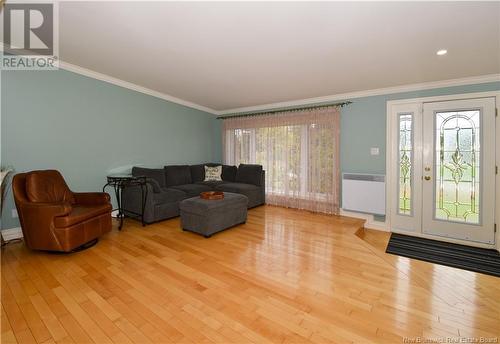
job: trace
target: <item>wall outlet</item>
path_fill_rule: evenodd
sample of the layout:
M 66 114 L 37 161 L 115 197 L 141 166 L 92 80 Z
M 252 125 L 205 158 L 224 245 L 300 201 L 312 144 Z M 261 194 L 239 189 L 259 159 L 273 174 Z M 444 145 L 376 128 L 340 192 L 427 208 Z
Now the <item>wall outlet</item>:
M 17 209 L 12 209 L 12 218 L 18 218 L 18 214 Z
M 370 150 L 371 155 L 379 155 L 379 148 L 377 147 L 372 147 Z

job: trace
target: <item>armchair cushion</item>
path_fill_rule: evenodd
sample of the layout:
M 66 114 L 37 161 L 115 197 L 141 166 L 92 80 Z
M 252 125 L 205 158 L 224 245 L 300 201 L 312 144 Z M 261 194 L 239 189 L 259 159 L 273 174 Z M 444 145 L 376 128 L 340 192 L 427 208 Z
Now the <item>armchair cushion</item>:
M 69 203 L 65 202 L 48 203 L 42 202 L 37 203 L 33 202 L 24 204 L 24 212 L 27 216 L 39 218 L 39 222 L 47 222 L 42 220 L 52 221 L 52 218 L 59 216 L 67 216 L 72 211 L 72 207 Z
M 51 203 L 54 202 L 67 202 L 73 204 L 75 201 L 73 194 L 58 171 L 52 170 L 47 170 L 43 171 L 37 171 L 27 174 L 26 179 L 26 194 L 29 201 L 34 203 L 45 202 Z
M 92 205 L 85 206 L 81 205 L 73 206 L 71 211 L 68 215 L 64 216 L 56 216 L 54 219 L 54 226 L 60 228 L 69 227 L 82 222 L 96 217 L 102 214 L 105 214 L 111 211 L 111 204 Z

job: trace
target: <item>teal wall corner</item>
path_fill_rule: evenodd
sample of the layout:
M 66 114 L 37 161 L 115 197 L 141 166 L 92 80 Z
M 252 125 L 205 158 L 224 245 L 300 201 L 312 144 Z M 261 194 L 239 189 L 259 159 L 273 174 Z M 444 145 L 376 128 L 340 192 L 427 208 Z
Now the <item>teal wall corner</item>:
M 217 119 L 214 115 L 60 69 L 59 71 L 1 71 L 1 164 L 13 166 L 17 172 L 39 169 L 59 169 L 73 191 L 101 191 L 106 181 L 106 175 L 112 172 L 127 171 L 134 165 L 158 167 L 168 164 L 187 164 L 221 160 L 221 143 Z M 18 219 L 12 217 L 13 201 L 10 189 L 2 216 L 2 229 L 19 227 Z
M 1 164 L 13 166 L 17 172 L 53 168 L 61 171 L 72 189 L 76 191 L 101 191 L 106 175 L 115 172 L 128 172 L 133 165 L 160 167 L 167 164 L 191 164 L 205 162 L 222 162 L 222 120 L 217 120 L 214 115 L 60 69 L 59 71 L 1 71 Z M 353 103 L 341 110 L 340 172 L 385 174 L 386 158 L 386 102 L 391 100 L 500 90 L 500 82 L 432 89 L 350 99 Z M 2 229 L 18 227 L 19 221 L 12 217 L 13 202 L 11 189 L 9 190 L 1 221 Z M 379 147 L 380 154 L 373 157 L 370 153 L 370 147 Z

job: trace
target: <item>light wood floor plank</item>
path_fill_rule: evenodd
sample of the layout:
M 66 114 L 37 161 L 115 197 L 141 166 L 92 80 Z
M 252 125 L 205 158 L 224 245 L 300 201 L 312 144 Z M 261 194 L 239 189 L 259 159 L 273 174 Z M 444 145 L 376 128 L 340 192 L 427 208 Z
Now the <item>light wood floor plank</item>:
M 315 214 L 303 211 L 267 206 L 250 209 L 247 223 L 215 235 L 209 239 L 181 230 L 179 217 L 144 227 L 134 220 L 127 220 L 121 233 L 115 228 L 94 247 L 76 254 L 60 255 L 29 251 L 21 242 L 2 247 L 2 314 L 1 343 L 303 343 L 401 343 L 405 338 L 456 338 L 473 337 L 494 338 L 500 336 L 500 279 L 493 277 L 386 254 L 385 249 L 389 237 L 388 233 L 363 229 L 363 221 L 353 218 Z

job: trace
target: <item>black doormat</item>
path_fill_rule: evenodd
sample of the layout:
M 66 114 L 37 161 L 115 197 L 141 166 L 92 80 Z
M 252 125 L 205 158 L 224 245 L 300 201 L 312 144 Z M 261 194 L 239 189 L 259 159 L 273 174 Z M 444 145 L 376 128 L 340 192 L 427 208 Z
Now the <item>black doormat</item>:
M 416 237 L 392 233 L 386 251 L 386 253 L 407 257 L 448 266 L 500 277 L 500 254 L 497 250 L 479 248 Z

